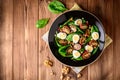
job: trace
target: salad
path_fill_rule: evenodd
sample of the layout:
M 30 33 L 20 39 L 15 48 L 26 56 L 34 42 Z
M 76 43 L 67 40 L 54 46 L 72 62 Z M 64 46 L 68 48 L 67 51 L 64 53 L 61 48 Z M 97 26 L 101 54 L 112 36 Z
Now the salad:
M 58 52 L 61 56 L 65 57 L 69 57 L 73 60 L 78 60 L 76 61 L 87 59 L 89 58 L 96 53 L 99 47 L 99 30 L 97 26 L 95 25 L 90 25 L 88 21 L 83 18 L 75 19 L 72 17 L 69 19 L 61 25 L 59 25 L 59 27 L 57 31 L 56 30 L 55 38 L 55 42 L 58 48 Z

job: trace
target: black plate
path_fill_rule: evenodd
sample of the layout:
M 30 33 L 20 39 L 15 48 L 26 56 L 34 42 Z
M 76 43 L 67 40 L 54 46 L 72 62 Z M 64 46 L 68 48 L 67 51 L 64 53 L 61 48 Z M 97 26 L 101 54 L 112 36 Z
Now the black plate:
M 69 11 L 64 13 L 58 17 L 57 18 L 53 23 L 50 29 L 48 38 L 49 44 L 50 49 L 53 55 L 61 62 L 67 65 L 72 66 L 78 67 L 79 66 L 84 66 L 90 63 L 91 63 L 97 59 L 97 57 L 99 57 L 104 47 L 105 39 L 105 34 L 102 23 L 100 21 L 97 17 L 90 13 L 86 11 L 72 10 L 74 11 Z M 98 27 L 100 36 L 100 46 L 97 52 L 92 56 L 88 59 L 80 61 L 74 61 L 69 58 L 63 57 L 58 53 L 58 48 L 55 42 L 54 36 L 60 24 L 62 24 L 70 18 L 72 17 L 78 19 L 78 18 L 82 18 L 82 17 L 86 19 L 87 21 L 88 19 L 89 24 L 94 25 L 96 25 Z

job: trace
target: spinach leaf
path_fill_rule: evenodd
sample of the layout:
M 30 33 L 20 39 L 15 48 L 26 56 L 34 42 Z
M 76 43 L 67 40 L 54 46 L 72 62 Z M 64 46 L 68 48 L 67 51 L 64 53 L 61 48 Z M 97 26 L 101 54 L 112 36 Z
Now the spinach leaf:
M 66 39 L 69 41 L 72 41 L 72 38 L 75 33 L 71 33 L 73 34 L 69 34 Z
M 56 14 L 64 12 L 66 10 L 67 10 L 63 4 L 59 1 L 57 0 L 53 0 L 55 1 L 50 2 L 48 6 L 48 10 L 53 13 Z
M 36 27 L 38 28 L 42 28 L 46 26 L 49 20 L 49 18 L 44 18 L 46 19 L 41 19 L 36 22 Z
M 63 46 L 58 49 L 59 54 L 64 57 L 66 57 L 66 48 L 70 46 L 68 45 L 64 46 Z
M 63 45 L 59 44 L 58 39 L 55 35 L 55 41 L 58 47 L 63 47 L 61 46 Z

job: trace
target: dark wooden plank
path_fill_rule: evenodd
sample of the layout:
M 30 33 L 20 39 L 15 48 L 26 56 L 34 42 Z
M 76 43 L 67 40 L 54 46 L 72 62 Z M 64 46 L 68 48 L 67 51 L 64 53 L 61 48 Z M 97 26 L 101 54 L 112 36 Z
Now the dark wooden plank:
M 25 79 L 30 80 L 38 80 L 38 47 L 39 43 L 38 41 L 39 39 L 38 34 L 38 30 L 35 26 L 36 22 L 38 19 L 38 0 L 25 0 L 25 7 L 26 5 L 25 10 L 26 10 L 24 14 L 26 15 L 26 19 L 25 24 L 26 22 L 25 29 L 25 63 L 26 65 L 24 73 L 25 73 L 24 76 Z
M 113 26 L 114 34 L 114 38 L 113 36 L 114 43 L 113 41 L 114 45 L 113 44 L 114 48 L 113 46 L 114 51 L 114 55 L 113 53 L 114 59 L 113 61 L 114 65 L 113 69 L 114 71 L 114 80 L 119 80 L 120 78 L 120 63 L 119 65 L 120 59 L 120 45 L 119 47 L 120 43 L 120 36 L 119 38 L 120 34 L 120 26 L 119 28 L 120 22 L 119 23 L 120 19 L 120 17 L 119 13 L 120 15 L 120 10 L 119 6 L 120 4 L 120 0 L 116 0 L 114 1 L 113 2 L 113 14 L 114 12 L 113 17 L 113 24 L 114 28 Z
M 12 48 L 13 50 L 12 46 L 13 34 L 12 36 L 13 26 L 12 28 L 13 24 L 13 5 L 12 7 L 13 0 L 9 1 L 10 0 L 0 0 L 0 80 L 12 80 Z
M 104 80 L 102 79 L 107 80 L 113 80 L 113 66 L 110 65 L 113 65 L 113 45 L 109 45 L 111 46 L 107 47 L 107 49 L 105 49 L 102 55 L 96 62 L 89 66 L 88 71 L 89 77 L 88 75 L 88 80 Z M 96 0 L 98 1 L 94 0 L 88 0 L 88 10 L 97 16 L 102 22 L 104 26 L 106 32 L 109 36 L 113 38 L 113 22 L 112 22 L 113 20 L 112 15 L 113 15 L 112 6 L 113 8 L 112 2 L 114 1 L 110 0 L 109 1 L 101 0 Z

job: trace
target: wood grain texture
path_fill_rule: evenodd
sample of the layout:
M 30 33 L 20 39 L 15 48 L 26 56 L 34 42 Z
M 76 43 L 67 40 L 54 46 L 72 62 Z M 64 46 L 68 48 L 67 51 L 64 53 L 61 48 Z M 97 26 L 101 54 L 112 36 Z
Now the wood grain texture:
M 47 7 L 49 0 L 0 0 L 0 80 L 60 80 L 61 70 L 64 65 L 61 63 L 56 59 L 54 57 L 51 53 L 48 46 L 42 39 L 43 34 L 49 30 L 51 25 L 58 15 L 52 13 L 48 11 Z M 75 2 L 79 4 L 84 10 L 87 10 L 96 15 L 101 21 L 102 22 L 106 32 L 113 40 L 112 44 L 106 48 L 101 56 L 96 62 L 92 64 L 87 67 L 81 72 L 83 76 L 79 79 L 76 78 L 76 74 L 72 70 L 69 75 L 70 75 L 72 80 L 120 80 L 120 63 L 119 65 L 120 60 L 120 56 L 119 51 L 120 53 L 120 46 L 119 48 L 120 42 L 120 36 L 119 38 L 120 30 L 120 26 L 119 28 L 120 22 L 120 7 L 119 9 L 120 1 L 118 0 L 68 0 L 59 0 L 62 1 L 69 10 L 72 7 Z M 35 26 L 37 20 L 43 18 L 50 18 L 50 20 L 46 27 L 41 29 L 37 29 Z M 43 65 L 44 60 L 48 59 L 48 58 L 52 60 L 54 64 L 52 68 L 49 68 Z M 50 73 L 52 69 L 56 74 L 56 75 L 51 76 Z
M 12 80 L 12 57 L 13 59 L 12 55 L 13 49 L 13 44 L 12 46 L 13 42 L 13 32 L 12 34 L 13 28 L 13 1 L 11 0 L 12 1 L 6 0 L 2 1 L 0 0 L 0 31 L 1 29 L 0 33 L 0 37 L 1 35 L 0 40 L 0 68 L 1 66 L 0 71 L 0 80 Z M 9 14 L 10 13 L 12 14 Z

